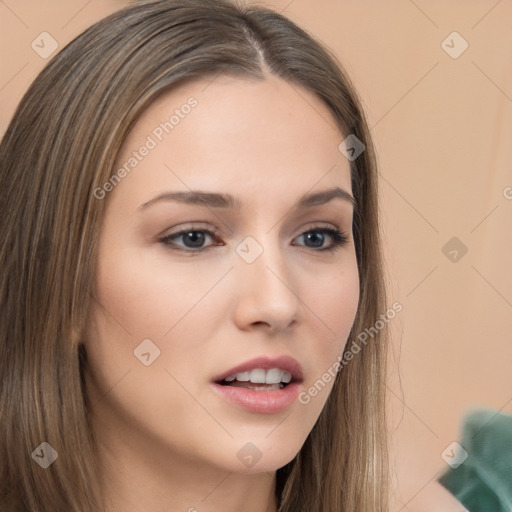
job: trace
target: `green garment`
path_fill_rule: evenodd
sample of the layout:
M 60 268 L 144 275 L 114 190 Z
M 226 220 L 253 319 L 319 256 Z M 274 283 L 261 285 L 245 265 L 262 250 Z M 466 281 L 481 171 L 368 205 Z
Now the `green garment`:
M 465 417 L 463 421 L 460 444 L 467 453 L 467 458 L 456 468 L 451 467 L 440 477 L 439 482 L 449 491 L 471 512 L 512 512 L 512 416 L 495 411 L 482 409 L 472 412 Z

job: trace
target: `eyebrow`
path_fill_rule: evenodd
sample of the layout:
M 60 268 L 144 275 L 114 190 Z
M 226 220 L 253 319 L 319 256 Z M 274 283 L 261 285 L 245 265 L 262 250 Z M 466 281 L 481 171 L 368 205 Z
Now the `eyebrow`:
M 155 203 L 165 201 L 174 201 L 186 204 L 196 205 L 214 208 L 223 208 L 240 210 L 242 206 L 240 200 L 229 194 L 197 191 L 182 191 L 177 192 L 165 192 L 144 203 L 138 207 L 138 210 L 144 210 Z M 299 199 L 294 207 L 297 210 L 309 208 L 327 203 L 334 199 L 339 199 L 348 202 L 355 208 L 356 203 L 355 198 L 345 190 L 339 187 L 333 188 L 318 192 L 305 194 Z

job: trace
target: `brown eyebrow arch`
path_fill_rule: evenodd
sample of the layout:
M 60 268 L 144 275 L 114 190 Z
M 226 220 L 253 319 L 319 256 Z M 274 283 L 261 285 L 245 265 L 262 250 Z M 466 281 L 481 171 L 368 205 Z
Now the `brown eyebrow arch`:
M 241 201 L 230 194 L 226 194 L 197 191 L 179 192 L 165 192 L 144 203 L 138 207 L 138 210 L 143 210 L 155 203 L 163 201 L 176 201 L 182 203 L 202 206 L 214 208 L 222 208 L 241 209 Z M 339 187 L 313 193 L 309 193 L 302 196 L 294 207 L 297 210 L 303 209 L 324 204 L 334 199 L 339 199 L 349 202 L 354 208 L 356 204 L 355 198 L 345 190 Z

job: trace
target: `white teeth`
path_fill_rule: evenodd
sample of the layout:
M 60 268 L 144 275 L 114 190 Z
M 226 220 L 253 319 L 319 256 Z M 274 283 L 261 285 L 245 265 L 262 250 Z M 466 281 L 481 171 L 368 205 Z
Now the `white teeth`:
M 266 372 L 265 381 L 266 384 L 274 384 L 282 382 L 283 373 L 285 373 L 281 370 L 277 369 L 271 369 Z
M 223 380 L 230 382 L 236 380 L 242 382 L 249 382 L 257 384 L 270 384 L 289 383 L 292 379 L 292 373 L 276 368 L 266 370 L 257 368 L 250 371 L 242 372 L 227 377 Z
M 266 371 L 263 369 L 254 369 L 250 371 L 250 376 L 249 380 L 253 383 L 265 383 L 266 381 Z
M 291 382 L 292 378 L 292 374 L 289 372 L 286 371 L 283 373 L 282 382 L 287 383 Z

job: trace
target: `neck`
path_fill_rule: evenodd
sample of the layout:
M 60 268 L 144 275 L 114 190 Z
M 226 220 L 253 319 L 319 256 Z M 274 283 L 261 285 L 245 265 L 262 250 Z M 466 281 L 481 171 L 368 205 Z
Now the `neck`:
M 266 472 L 250 474 L 233 472 L 170 449 L 166 450 L 147 439 L 128 437 L 118 429 L 104 429 L 97 437 L 100 460 L 103 471 L 101 477 L 106 512 L 240 512 L 278 512 L 275 496 L 275 472 Z

